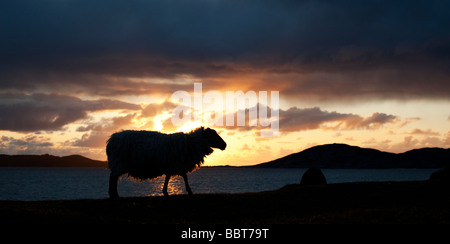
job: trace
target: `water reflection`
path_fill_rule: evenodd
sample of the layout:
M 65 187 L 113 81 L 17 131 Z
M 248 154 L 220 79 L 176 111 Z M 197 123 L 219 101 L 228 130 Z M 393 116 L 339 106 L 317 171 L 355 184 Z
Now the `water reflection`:
M 55 200 L 89 198 L 108 198 L 108 191 L 109 169 L 87 168 L 14 168 L 2 167 L 0 171 L 0 200 Z M 302 175 L 307 169 L 269 169 L 247 168 L 202 168 L 187 175 L 193 194 L 210 193 L 231 193 L 254 192 L 279 189 L 287 184 L 299 183 Z M 395 181 L 426 180 L 435 169 L 386 169 L 382 170 L 336 169 L 324 169 L 323 172 L 329 184 L 336 183 L 360 181 Z M 139 181 L 123 176 L 118 186 L 119 195 L 125 197 L 154 196 L 163 196 L 162 190 L 164 183 L 164 177 L 160 177 L 153 180 Z M 186 194 L 183 178 L 175 175 L 170 181 L 168 187 L 169 195 Z
M 172 195 L 182 194 L 186 194 L 184 185 L 183 178 L 179 176 L 172 176 L 169 182 L 168 187 L 168 192 L 169 196 Z M 160 191 L 162 191 L 163 187 L 163 182 L 160 186 Z
M 138 181 L 128 177 L 122 176 L 118 185 L 118 189 L 119 195 L 124 197 L 129 196 L 162 196 L 162 193 L 164 182 L 165 177 L 159 177 L 155 179 L 143 181 Z M 185 190 L 184 182 L 182 176 L 172 176 L 169 182 L 168 187 L 168 194 L 171 195 L 187 194 Z

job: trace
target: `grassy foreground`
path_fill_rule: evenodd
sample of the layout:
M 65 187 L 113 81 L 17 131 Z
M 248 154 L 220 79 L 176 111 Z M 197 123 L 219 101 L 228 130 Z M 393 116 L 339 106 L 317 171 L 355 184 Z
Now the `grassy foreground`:
M 206 224 L 279 224 L 304 223 L 450 223 L 450 202 L 449 185 L 433 183 L 426 181 L 421 182 L 385 182 L 332 184 L 320 186 L 306 186 L 290 185 L 278 190 L 258 193 L 230 194 L 200 194 L 189 197 L 185 195 L 171 196 L 167 198 L 161 197 L 122 198 L 117 200 L 99 199 L 24 202 L 20 201 L 0 201 L 0 217 L 3 223 L 127 223 Z

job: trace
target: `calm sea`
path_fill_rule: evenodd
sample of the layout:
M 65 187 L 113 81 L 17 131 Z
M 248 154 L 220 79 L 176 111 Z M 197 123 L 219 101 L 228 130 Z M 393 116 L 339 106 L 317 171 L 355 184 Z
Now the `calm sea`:
M 23 201 L 46 200 L 81 199 L 107 198 L 109 173 L 108 169 L 90 168 L 66 168 L 0 167 L 0 200 L 19 200 Z M 255 192 L 279 189 L 285 185 L 299 183 L 302 176 L 306 169 L 274 169 L 240 168 L 202 168 L 188 175 L 190 185 L 194 193 L 232 193 Z M 328 183 L 358 182 L 367 181 L 409 181 L 426 180 L 432 172 L 438 171 L 436 169 L 324 169 L 323 172 L 327 179 Z M 151 181 L 140 182 L 124 177 L 119 181 L 118 191 L 120 196 L 161 196 L 164 178 L 160 177 Z M 169 184 L 169 194 L 186 194 L 182 177 L 173 177 Z

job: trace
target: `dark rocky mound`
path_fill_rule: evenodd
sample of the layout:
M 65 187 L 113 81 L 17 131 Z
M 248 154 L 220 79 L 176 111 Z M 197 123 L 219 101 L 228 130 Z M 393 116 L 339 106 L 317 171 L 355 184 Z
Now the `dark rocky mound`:
M 450 183 L 450 167 L 446 167 L 443 169 L 439 170 L 435 172 L 430 175 L 430 181 L 437 182 L 443 182 Z
M 322 185 L 327 184 L 327 182 L 326 178 L 320 169 L 316 168 L 309 168 L 303 175 L 301 181 L 300 180 L 300 185 Z

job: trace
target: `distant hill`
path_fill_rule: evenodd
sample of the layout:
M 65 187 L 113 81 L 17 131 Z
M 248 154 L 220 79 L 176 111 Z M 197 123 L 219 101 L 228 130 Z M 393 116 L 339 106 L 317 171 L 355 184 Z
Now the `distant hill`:
M 324 144 L 326 145 L 315 146 L 300 152 L 296 153 L 268 162 L 252 166 L 250 167 L 273 168 L 309 168 L 313 167 L 322 168 L 442 168 L 450 164 L 450 149 L 436 148 L 428 148 L 416 149 L 399 154 L 380 151 L 375 149 L 363 148 L 342 144 Z
M 47 154 L 41 155 L 10 155 L 0 154 L 0 167 L 108 167 L 105 161 L 94 160 L 78 155 L 73 155 L 60 157 Z

